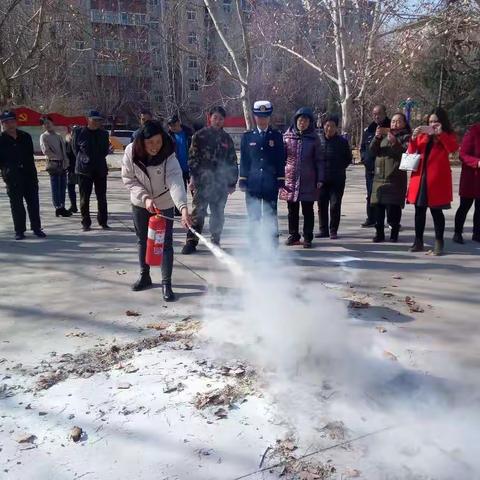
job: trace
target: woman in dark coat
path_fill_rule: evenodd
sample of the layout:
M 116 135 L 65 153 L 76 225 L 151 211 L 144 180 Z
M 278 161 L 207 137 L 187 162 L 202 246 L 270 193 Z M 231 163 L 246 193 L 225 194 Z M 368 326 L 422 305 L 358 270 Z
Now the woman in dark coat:
M 473 231 L 472 240 L 480 243 L 480 122 L 470 128 L 463 138 L 460 148 L 460 158 L 462 162 L 462 171 L 460 181 L 460 204 L 455 217 L 455 233 L 453 239 L 454 242 L 464 244 L 462 233 L 467 214 L 475 202 L 475 210 L 473 220 Z
M 389 132 L 379 126 L 369 148 L 371 155 L 375 157 L 375 173 L 372 190 L 371 205 L 375 208 L 376 224 L 376 234 L 372 241 L 376 243 L 385 241 L 384 225 L 386 212 L 388 222 L 391 227 L 391 234 L 390 239 L 393 243 L 398 241 L 402 211 L 404 207 L 407 187 L 407 172 L 399 170 L 402 155 L 407 149 L 411 134 L 411 130 L 404 113 L 396 113 L 392 118 Z
M 458 149 L 458 143 L 445 110 L 439 107 L 434 110 L 429 117 L 429 127 L 417 127 L 414 131 L 408 147 L 408 153 L 419 153 L 421 157 L 418 169 L 411 174 L 407 197 L 408 203 L 415 205 L 415 241 L 409 251 L 419 252 L 424 250 L 423 238 L 426 220 L 426 212 L 429 207 L 435 224 L 435 246 L 433 251 L 434 255 L 443 255 L 444 245 L 445 216 L 442 209 L 449 209 L 453 199 L 452 178 L 449 155 Z
M 288 207 L 289 236 L 286 242 L 288 246 L 300 244 L 299 223 L 299 211 L 301 203 L 304 220 L 303 234 L 304 238 L 303 248 L 312 248 L 314 224 L 314 202 L 318 200 L 319 189 L 324 179 L 324 163 L 322 159 L 322 149 L 319 137 L 315 131 L 315 120 L 311 110 L 305 107 L 298 110 L 294 117 L 292 125 L 285 133 L 283 138 L 286 152 L 285 187 L 280 190 L 280 199 L 287 201 Z

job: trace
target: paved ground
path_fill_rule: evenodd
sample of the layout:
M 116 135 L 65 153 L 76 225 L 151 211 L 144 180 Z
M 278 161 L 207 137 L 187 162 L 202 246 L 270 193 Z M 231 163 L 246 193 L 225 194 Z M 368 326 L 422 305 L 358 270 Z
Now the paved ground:
M 173 404 L 168 398 L 153 406 L 146 417 L 138 413 L 133 426 L 117 419 L 110 422 L 110 444 L 102 433 L 102 415 L 93 419 L 102 404 L 122 378 L 116 370 L 84 379 L 70 379 L 38 394 L 31 386 L 35 367 L 65 354 L 77 354 L 93 348 L 141 340 L 153 332 L 145 328 L 148 323 L 169 322 L 176 325 L 186 318 L 200 319 L 207 285 L 227 291 L 236 285 L 228 272 L 205 250 L 188 258 L 177 254 L 173 281 L 180 300 L 172 305 L 164 305 L 159 287 L 135 294 L 128 288 L 137 276 L 136 250 L 127 194 L 116 171 L 109 176 L 109 203 L 111 231 L 81 232 L 78 214 L 67 219 L 54 218 L 45 174 L 40 175 L 42 220 L 49 239 L 39 240 L 30 236 L 23 242 L 13 242 L 8 202 L 3 187 L 0 193 L 0 336 L 0 466 L 6 478 L 102 478 L 231 478 L 255 469 L 265 448 L 286 430 L 270 426 L 264 440 L 261 433 L 272 406 L 264 399 L 243 408 L 240 416 L 207 435 L 211 443 L 200 435 L 210 428 L 204 417 L 193 417 L 186 398 L 201 387 L 190 383 Z M 448 381 L 479 387 L 478 281 L 480 272 L 480 244 L 455 245 L 451 241 L 454 209 L 447 212 L 446 256 L 440 258 L 406 252 L 413 238 L 413 207 L 405 208 L 400 243 L 372 244 L 373 231 L 358 228 L 364 217 L 363 168 L 354 166 L 349 172 L 339 240 L 318 240 L 311 252 L 296 248 L 284 254 L 301 280 L 325 286 L 338 297 L 371 304 L 369 308 L 350 310 L 364 335 L 370 336 L 378 347 L 393 354 L 401 366 Z M 177 372 L 180 364 L 192 365 L 197 354 L 169 349 L 162 361 L 162 350 L 150 349 L 131 360 L 141 371 L 160 363 L 161 377 L 190 378 Z M 245 214 L 243 194 L 236 192 L 229 201 L 223 246 L 231 253 L 245 251 Z M 71 413 L 89 431 L 81 456 L 69 443 L 63 451 L 58 444 L 67 444 L 68 429 L 77 421 L 65 417 Z M 132 374 L 137 397 L 166 397 L 147 378 Z M 20 432 L 34 433 L 39 439 L 31 451 L 15 441 Z M 218 453 L 236 435 L 242 438 L 241 446 L 235 445 L 235 455 L 228 449 Z M 342 475 L 359 459 L 339 457 Z M 412 296 L 425 312 L 411 312 L 404 297 Z M 175 249 L 177 253 L 185 237 L 181 229 L 175 229 Z M 197 435 L 198 444 L 187 451 L 189 428 Z M 285 240 L 286 212 L 283 204 L 280 210 L 280 226 Z M 426 241 L 432 243 L 432 221 L 428 218 Z M 471 231 L 471 213 L 467 222 L 467 240 Z M 125 315 L 127 310 L 140 313 L 140 317 Z M 39 409 L 47 409 L 47 416 L 38 416 Z M 176 444 L 170 455 L 165 452 L 172 443 Z M 31 402 L 34 413 L 24 407 Z M 386 478 L 372 474 L 363 478 Z M 184 430 L 176 436 L 180 422 Z M 460 172 L 455 168 L 456 182 Z

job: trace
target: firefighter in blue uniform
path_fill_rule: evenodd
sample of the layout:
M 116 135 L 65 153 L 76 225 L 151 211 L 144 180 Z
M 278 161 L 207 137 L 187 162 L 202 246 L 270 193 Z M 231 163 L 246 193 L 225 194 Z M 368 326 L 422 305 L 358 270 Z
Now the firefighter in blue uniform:
M 253 113 L 256 125 L 254 129 L 246 132 L 242 135 L 239 188 L 246 193 L 246 203 L 250 226 L 251 236 L 258 235 L 262 221 L 264 229 L 268 229 L 269 234 L 276 238 L 278 230 L 277 217 L 277 202 L 279 189 L 283 187 L 285 182 L 285 150 L 281 132 L 271 127 L 270 122 L 273 109 L 270 101 L 256 101 L 253 107 Z

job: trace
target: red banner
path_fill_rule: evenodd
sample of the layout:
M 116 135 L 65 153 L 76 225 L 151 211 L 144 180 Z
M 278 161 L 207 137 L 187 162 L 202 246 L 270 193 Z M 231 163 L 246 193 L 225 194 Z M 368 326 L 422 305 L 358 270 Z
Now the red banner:
M 70 117 L 55 113 L 42 114 L 38 112 L 25 107 L 21 107 L 14 109 L 17 117 L 17 122 L 19 126 L 40 126 L 40 119 L 45 116 L 49 116 L 51 118 L 55 125 L 69 128 L 75 125 L 84 126 L 88 123 L 86 117 L 82 116 L 76 116 Z

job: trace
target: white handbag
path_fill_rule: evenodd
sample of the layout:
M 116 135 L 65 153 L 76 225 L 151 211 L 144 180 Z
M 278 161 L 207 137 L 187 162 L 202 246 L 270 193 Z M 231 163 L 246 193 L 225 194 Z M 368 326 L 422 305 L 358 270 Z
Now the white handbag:
M 420 161 L 421 157 L 420 154 L 416 153 L 403 153 L 402 155 L 401 162 L 399 168 L 400 170 L 405 171 L 416 172 L 419 166 Z

